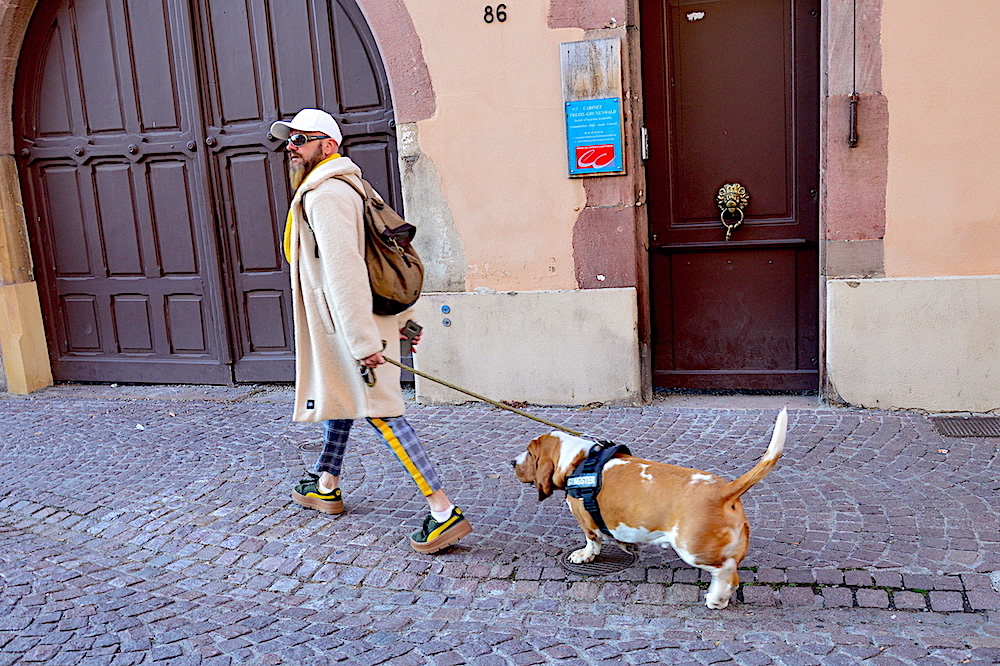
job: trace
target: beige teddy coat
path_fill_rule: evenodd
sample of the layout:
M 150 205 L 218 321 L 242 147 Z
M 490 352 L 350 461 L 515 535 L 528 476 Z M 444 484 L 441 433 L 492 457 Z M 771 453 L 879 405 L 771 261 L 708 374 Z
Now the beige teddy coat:
M 397 316 L 377 316 L 372 313 L 372 299 L 364 254 L 363 201 L 349 184 L 332 176 L 347 175 L 360 187 L 360 168 L 347 157 L 338 157 L 317 165 L 299 187 L 290 205 L 290 266 L 296 353 L 296 367 L 294 420 L 313 422 L 329 419 L 386 418 L 404 414 L 399 368 L 388 363 L 377 366 L 375 387 L 368 387 L 359 373 L 359 360 L 378 352 L 399 360 L 399 327 L 413 313 L 407 312 Z

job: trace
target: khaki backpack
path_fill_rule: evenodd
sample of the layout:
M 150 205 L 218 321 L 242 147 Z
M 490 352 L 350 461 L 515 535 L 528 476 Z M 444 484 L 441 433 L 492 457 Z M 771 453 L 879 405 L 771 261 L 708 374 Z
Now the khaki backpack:
M 365 256 L 373 300 L 373 313 L 379 315 L 394 315 L 404 311 L 415 303 L 421 294 L 424 272 L 423 264 L 411 243 L 417 228 L 403 220 L 388 204 L 380 200 L 369 183 L 362 178 L 363 191 L 346 177 L 334 176 L 350 185 L 364 200 Z M 312 228 L 307 219 L 303 200 L 302 204 L 303 218 L 312 232 Z M 318 244 L 315 255 L 319 256 Z

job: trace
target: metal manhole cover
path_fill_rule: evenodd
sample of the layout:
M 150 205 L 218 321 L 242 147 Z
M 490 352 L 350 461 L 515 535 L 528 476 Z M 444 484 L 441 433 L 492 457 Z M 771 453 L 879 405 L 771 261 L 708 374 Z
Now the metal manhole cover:
M 1000 417 L 933 417 L 932 420 L 940 435 L 948 437 L 1000 437 Z
M 578 564 L 573 563 L 568 560 L 569 555 L 579 549 L 574 547 L 563 552 L 558 556 L 558 560 L 562 567 L 573 573 L 589 576 L 600 576 L 619 572 L 628 569 L 638 561 L 638 554 L 628 553 L 613 545 L 610 545 L 590 563 Z

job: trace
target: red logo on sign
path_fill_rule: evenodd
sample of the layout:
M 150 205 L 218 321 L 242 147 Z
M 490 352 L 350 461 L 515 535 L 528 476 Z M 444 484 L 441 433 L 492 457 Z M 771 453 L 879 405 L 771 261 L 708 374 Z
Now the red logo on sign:
M 576 161 L 577 167 L 582 169 L 593 168 L 602 168 L 613 163 L 615 156 L 615 148 L 614 144 L 605 144 L 607 145 L 584 146 L 576 147 Z

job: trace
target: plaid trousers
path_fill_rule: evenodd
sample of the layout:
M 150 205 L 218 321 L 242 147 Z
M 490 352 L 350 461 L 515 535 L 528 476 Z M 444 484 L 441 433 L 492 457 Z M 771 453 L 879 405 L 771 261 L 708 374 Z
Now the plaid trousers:
M 403 416 L 384 419 L 366 418 L 367 422 L 372 426 L 397 458 L 405 470 L 413 479 L 422 493 L 426 496 L 442 488 L 429 458 L 416 433 Z M 327 472 L 334 476 L 340 476 L 350 431 L 354 420 L 348 419 L 324 420 L 324 447 L 314 468 L 315 473 Z

